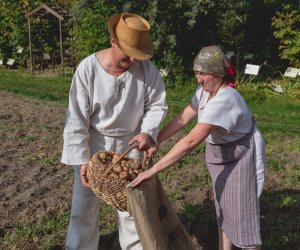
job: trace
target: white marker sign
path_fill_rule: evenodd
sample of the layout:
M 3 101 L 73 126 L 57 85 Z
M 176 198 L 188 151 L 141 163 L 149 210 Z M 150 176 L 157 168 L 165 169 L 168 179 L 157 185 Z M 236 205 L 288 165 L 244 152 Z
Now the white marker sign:
M 8 65 L 12 66 L 14 63 L 14 59 L 8 59 L 7 64 Z
M 283 93 L 283 89 L 282 89 L 281 85 L 277 84 L 274 84 L 271 86 L 274 91 L 278 93 Z
M 258 74 L 260 67 L 259 65 L 247 64 L 246 63 L 245 74 L 254 75 L 258 75 Z
M 296 77 L 300 72 L 299 72 L 300 70 L 296 68 L 294 68 L 288 67 L 285 72 L 284 75 L 284 76 L 289 77 L 296 78 Z

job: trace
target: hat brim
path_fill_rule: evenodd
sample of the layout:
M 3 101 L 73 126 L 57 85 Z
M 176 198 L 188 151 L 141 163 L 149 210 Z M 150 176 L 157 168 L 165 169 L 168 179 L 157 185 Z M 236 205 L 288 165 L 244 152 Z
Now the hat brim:
M 116 31 L 116 27 L 122 15 L 123 14 L 118 14 L 111 16 L 109 20 L 108 25 L 109 32 L 112 37 L 120 49 L 127 55 L 135 59 L 140 60 L 147 60 L 151 58 L 153 56 L 154 50 L 153 44 L 149 42 L 148 46 L 144 46 L 144 47 L 139 49 L 130 47 L 125 44 L 120 42 L 117 36 Z

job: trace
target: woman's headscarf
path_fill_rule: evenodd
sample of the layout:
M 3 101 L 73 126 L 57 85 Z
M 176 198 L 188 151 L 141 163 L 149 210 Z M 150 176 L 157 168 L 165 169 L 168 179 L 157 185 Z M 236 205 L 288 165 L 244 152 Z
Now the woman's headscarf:
M 214 46 L 203 47 L 197 55 L 194 61 L 193 71 L 198 71 L 202 73 L 207 74 L 218 76 L 223 78 L 229 85 L 233 87 L 235 86 L 234 71 L 232 66 L 228 59 L 219 46 L 212 45 Z

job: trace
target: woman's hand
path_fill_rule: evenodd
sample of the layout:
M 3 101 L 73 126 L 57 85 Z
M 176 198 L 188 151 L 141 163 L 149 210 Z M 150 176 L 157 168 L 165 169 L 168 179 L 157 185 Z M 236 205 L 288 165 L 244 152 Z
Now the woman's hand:
M 141 173 L 139 173 L 139 175 L 130 183 L 129 183 L 128 187 L 133 187 L 137 186 L 143 182 L 144 181 L 149 179 L 155 175 L 156 173 L 153 167 Z
M 148 152 L 148 156 L 149 158 L 155 155 L 157 152 L 159 148 L 159 145 L 155 145 L 157 146 L 150 147 L 150 149 L 148 149 L 147 154 Z

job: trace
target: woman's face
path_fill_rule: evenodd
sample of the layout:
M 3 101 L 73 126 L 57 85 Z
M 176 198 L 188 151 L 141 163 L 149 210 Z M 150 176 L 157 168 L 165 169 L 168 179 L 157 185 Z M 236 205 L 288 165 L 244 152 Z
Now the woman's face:
M 201 84 L 204 90 L 209 93 L 212 94 L 218 89 L 220 85 L 223 81 L 221 77 L 208 74 L 203 73 L 198 71 L 195 71 L 195 76 L 197 80 L 198 84 Z

